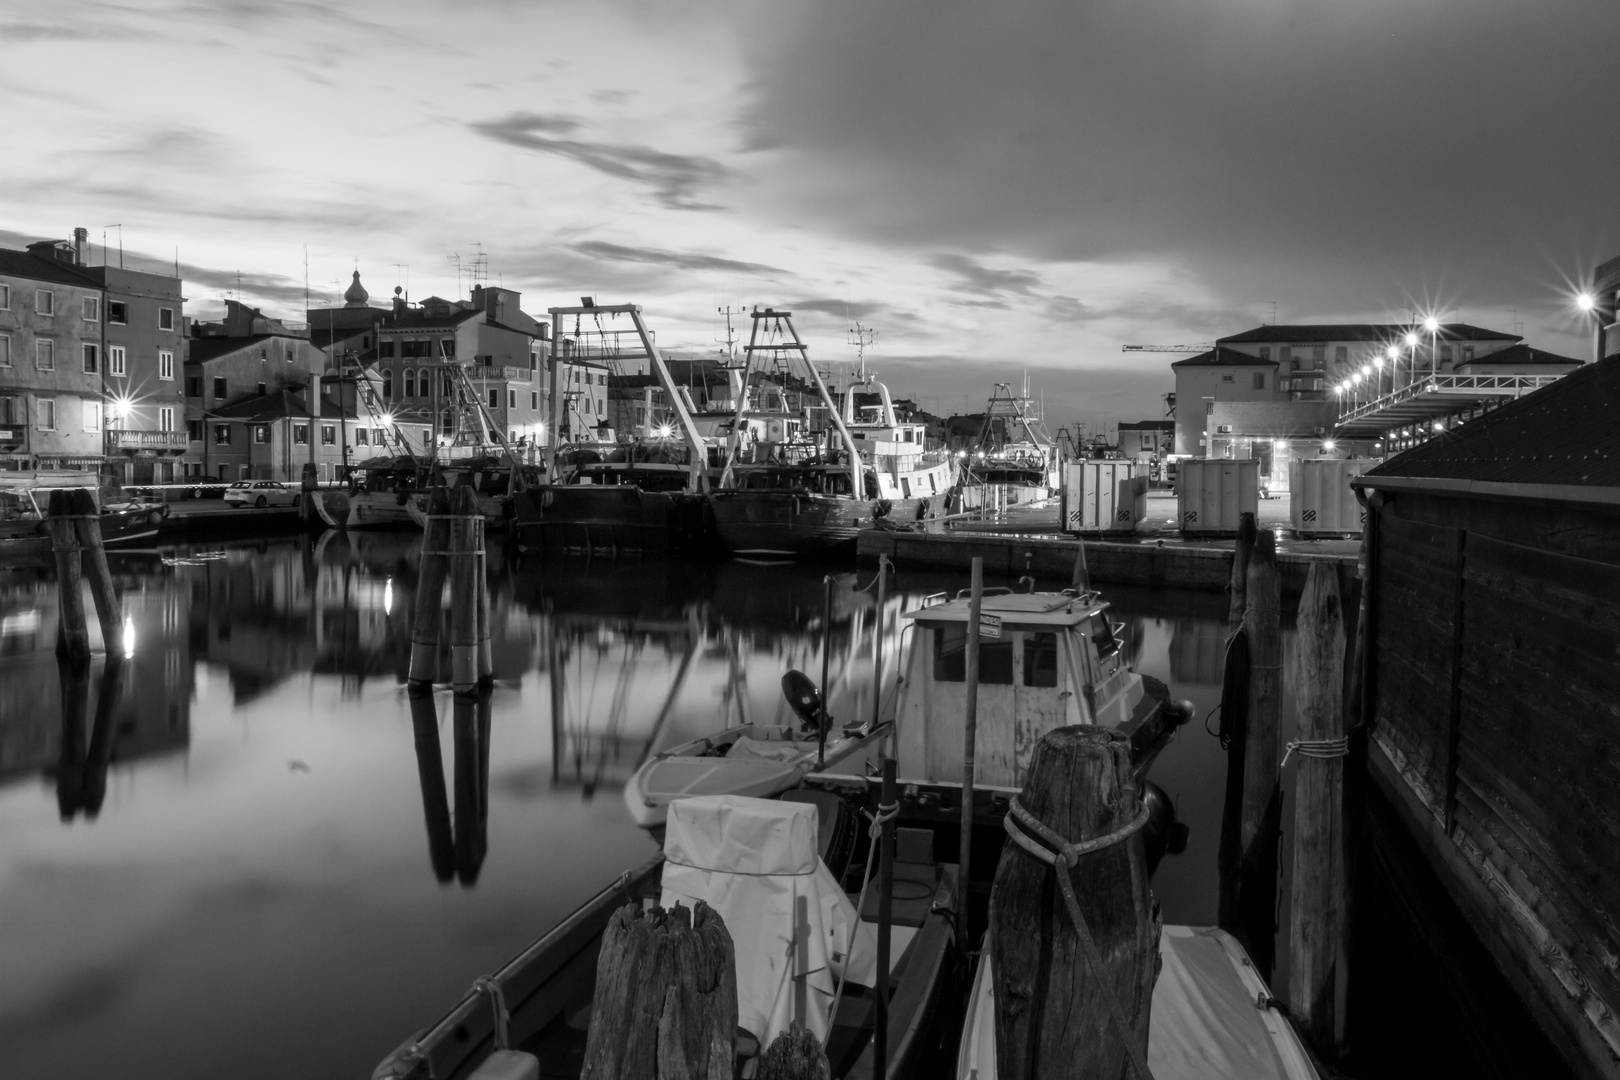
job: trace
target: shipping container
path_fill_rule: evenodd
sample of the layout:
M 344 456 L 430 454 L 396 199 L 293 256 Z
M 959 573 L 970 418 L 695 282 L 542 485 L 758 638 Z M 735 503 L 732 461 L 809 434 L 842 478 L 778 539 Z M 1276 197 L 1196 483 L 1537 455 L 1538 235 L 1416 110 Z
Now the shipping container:
M 1299 458 L 1290 463 L 1291 525 L 1297 536 L 1335 535 L 1361 535 L 1365 514 L 1350 485 L 1350 480 L 1375 464 L 1374 459 Z
M 1177 491 L 1179 527 L 1183 533 L 1206 535 L 1237 535 L 1243 512 L 1258 515 L 1259 481 L 1259 461 L 1252 459 L 1211 459 L 1187 458 L 1180 463 Z
M 1148 480 L 1146 467 L 1133 462 L 1114 460 L 1077 460 L 1065 462 L 1060 507 L 1064 531 L 1071 533 L 1133 533 L 1145 517 Z

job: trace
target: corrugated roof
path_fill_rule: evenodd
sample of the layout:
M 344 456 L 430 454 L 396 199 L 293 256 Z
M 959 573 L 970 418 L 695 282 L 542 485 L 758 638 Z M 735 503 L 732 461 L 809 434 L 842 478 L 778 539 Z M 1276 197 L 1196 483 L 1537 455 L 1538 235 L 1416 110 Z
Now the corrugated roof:
M 1171 368 L 1198 366 L 1223 366 L 1276 367 L 1276 360 L 1261 359 L 1249 354 L 1226 348 L 1217 348 L 1170 364 Z
M 1620 356 L 1579 368 L 1550 385 L 1512 401 L 1430 441 L 1399 454 L 1364 474 L 1363 485 L 1376 488 L 1378 477 L 1476 481 L 1494 483 L 1610 487 L 1620 485 Z
M 72 285 L 85 288 L 100 289 L 99 282 L 72 265 L 38 256 L 30 252 L 12 249 L 0 249 L 0 275 Z
M 1284 344 L 1303 342 L 1334 342 L 1339 341 L 1392 342 L 1415 330 L 1422 337 L 1428 337 L 1427 331 L 1404 324 L 1284 324 L 1280 325 L 1263 325 L 1247 331 L 1217 339 L 1217 345 L 1229 343 Z M 1463 323 L 1440 324 L 1437 335 L 1441 341 L 1497 340 L 1522 341 L 1522 336 L 1494 331 Z

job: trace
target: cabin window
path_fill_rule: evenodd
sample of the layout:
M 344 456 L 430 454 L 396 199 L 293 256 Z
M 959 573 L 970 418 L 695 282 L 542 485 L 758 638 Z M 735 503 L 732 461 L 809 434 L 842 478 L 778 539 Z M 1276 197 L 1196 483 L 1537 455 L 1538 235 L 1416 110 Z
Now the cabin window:
M 934 678 L 936 682 L 965 682 L 966 624 L 953 624 L 935 629 L 935 649 Z M 1013 646 L 1011 636 L 999 640 L 981 638 L 979 653 L 979 683 L 987 685 L 1011 685 L 1013 681 Z
M 1057 687 L 1057 638 L 1054 632 L 1031 632 L 1024 635 L 1023 685 L 1027 687 Z
M 1097 655 L 1101 658 L 1105 658 L 1117 651 L 1119 644 L 1114 635 L 1113 629 L 1106 617 L 1100 615 L 1093 618 L 1090 622 L 1090 632 Z

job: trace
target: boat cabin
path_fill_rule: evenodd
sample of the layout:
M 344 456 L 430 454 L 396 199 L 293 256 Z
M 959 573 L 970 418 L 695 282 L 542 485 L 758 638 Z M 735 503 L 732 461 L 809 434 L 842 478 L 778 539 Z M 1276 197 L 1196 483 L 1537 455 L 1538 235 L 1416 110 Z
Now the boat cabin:
M 1117 626 L 1106 617 L 1109 605 L 1093 593 L 1013 592 L 991 589 L 982 597 L 975 753 L 975 784 L 1019 788 L 1035 745 L 1044 733 L 1059 726 L 1096 723 L 1116 726 L 1130 719 L 1144 692 L 1142 681 L 1122 656 Z M 966 653 L 970 601 L 965 590 L 952 600 L 942 594 L 926 599 L 922 608 L 903 613 L 913 631 L 896 713 L 899 775 L 906 781 L 961 783 L 967 694 Z

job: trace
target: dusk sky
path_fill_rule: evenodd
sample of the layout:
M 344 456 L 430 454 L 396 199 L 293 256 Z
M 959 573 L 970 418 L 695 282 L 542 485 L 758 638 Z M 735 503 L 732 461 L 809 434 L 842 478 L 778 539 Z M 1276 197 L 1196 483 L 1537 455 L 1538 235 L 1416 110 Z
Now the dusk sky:
M 412 298 L 465 296 L 465 268 L 482 245 L 490 283 L 520 290 L 529 313 L 578 301 L 639 302 L 666 348 L 715 350 L 719 306 L 790 306 L 818 361 L 849 361 L 846 329 L 856 317 L 879 331 L 869 359 L 894 391 L 941 413 L 980 408 L 993 383 L 1029 373 L 1050 425 L 1160 418 L 1174 355 L 1121 354 L 1122 343 L 1197 343 L 1275 319 L 1279 322 L 1402 321 L 1416 311 L 1524 334 L 1534 346 L 1586 358 L 1591 348 L 1570 296 L 1586 271 L 1620 252 L 1614 209 L 1620 150 L 1610 110 L 1620 7 L 1611 0 L 1394 2 L 821 0 L 509 2 L 0 3 L 0 246 L 69 235 L 76 225 L 126 251 L 180 262 L 193 317 L 217 316 L 226 295 L 301 320 L 305 247 L 316 304 L 336 297 L 357 265 L 377 304 L 406 283 Z

